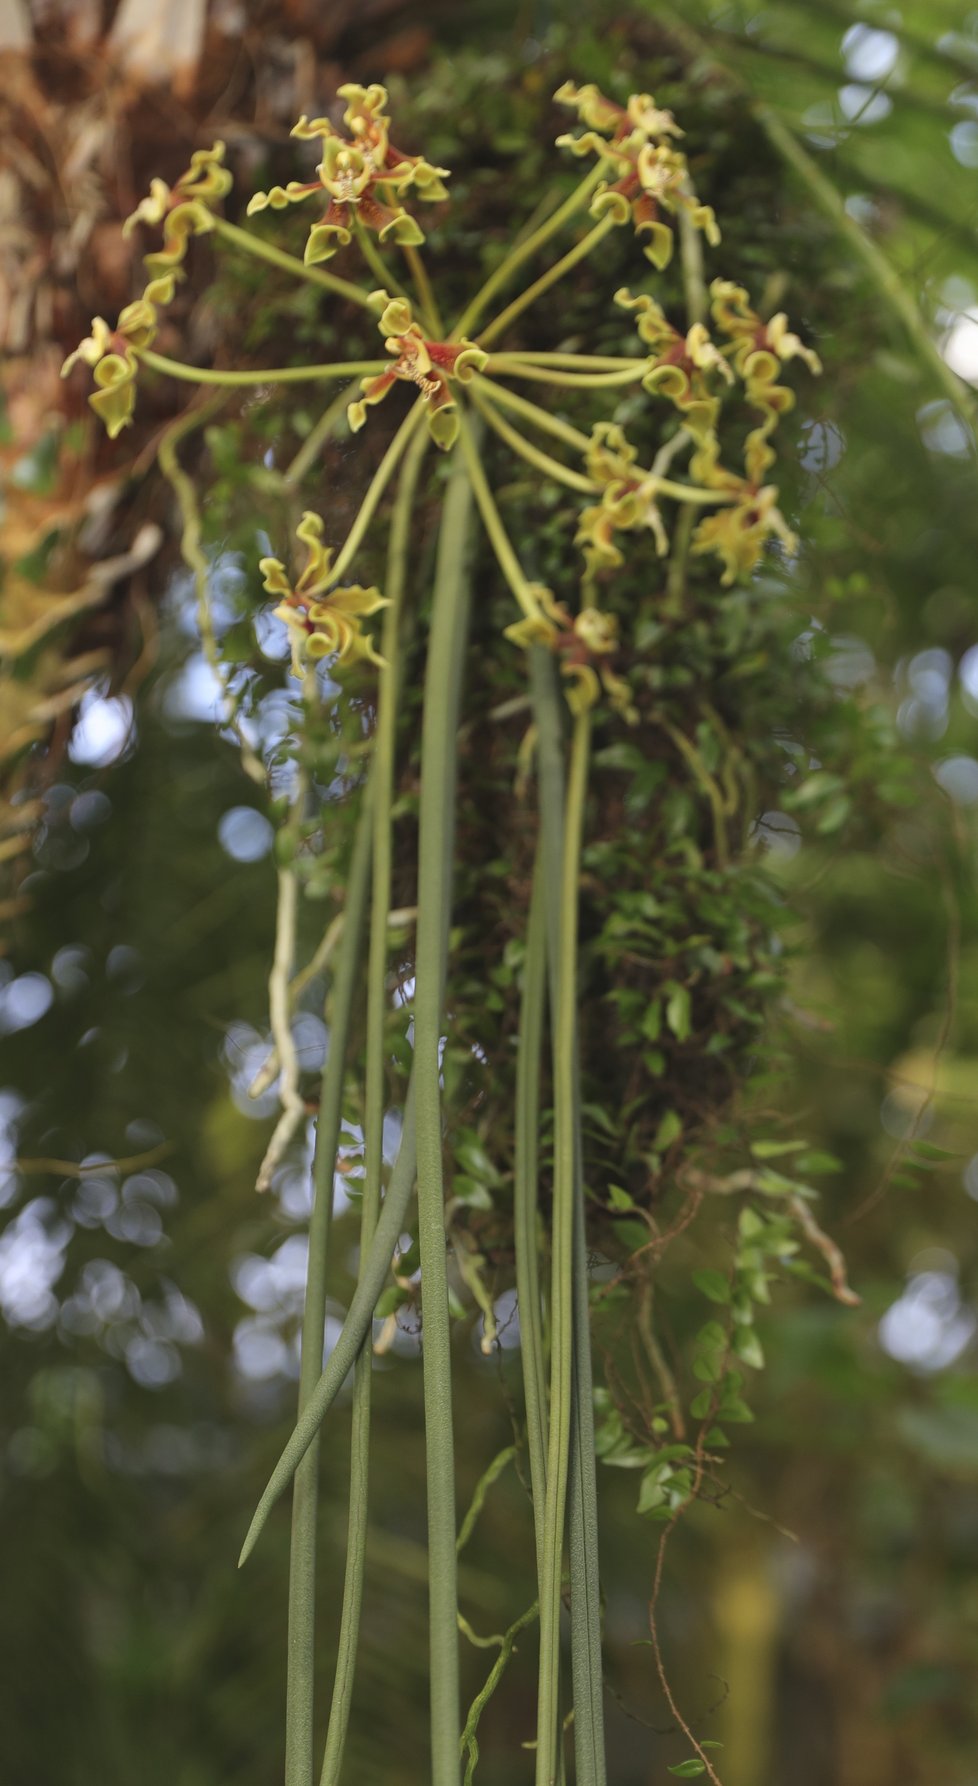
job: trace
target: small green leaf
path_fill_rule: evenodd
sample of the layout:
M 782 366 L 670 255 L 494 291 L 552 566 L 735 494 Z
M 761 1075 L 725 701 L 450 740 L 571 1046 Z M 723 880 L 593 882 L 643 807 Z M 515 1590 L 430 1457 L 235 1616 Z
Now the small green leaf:
M 783 797 L 783 805 L 793 810 L 802 810 L 819 804 L 830 796 L 837 794 L 843 785 L 838 775 L 824 770 L 817 770 L 807 776 L 797 789 L 786 791 Z
M 376 1318 L 383 1319 L 395 1312 L 408 1300 L 408 1294 L 401 1286 L 393 1285 L 383 1291 L 375 1307 L 374 1313 Z
M 816 829 L 820 835 L 829 835 L 840 829 L 848 819 L 852 810 L 852 800 L 846 795 L 840 793 L 828 801 L 822 810 Z
M 451 1187 L 452 1194 L 456 1201 L 468 1207 L 483 1210 L 489 1210 L 493 1207 L 491 1196 L 485 1185 L 463 1173 L 454 1175 Z
M 760 1139 L 750 1141 L 751 1151 L 756 1157 L 761 1159 L 772 1158 L 802 1150 L 806 1146 L 805 1142 L 799 1140 L 791 1141 L 779 1141 L 772 1139 Z
M 796 1163 L 799 1170 L 807 1174 L 826 1173 L 837 1173 L 843 1171 L 843 1162 L 836 1156 L 830 1153 L 819 1150 L 806 1151 L 799 1157 Z
M 470 1135 L 460 1139 L 456 1146 L 456 1158 L 463 1171 L 482 1182 L 490 1184 L 498 1182 L 499 1175 L 484 1147 L 477 1137 Z
M 753 1368 L 760 1369 L 764 1367 L 764 1355 L 762 1346 L 753 1328 L 740 1326 L 736 1329 L 733 1339 L 733 1350 L 740 1359 Z
M 661 1120 L 653 1144 L 654 1150 L 663 1151 L 679 1138 L 682 1133 L 683 1126 L 681 1118 L 675 1110 L 667 1110 Z
M 594 1103 L 584 1103 L 581 1107 L 582 1115 L 586 1116 L 592 1125 L 600 1128 L 607 1134 L 613 1137 L 617 1137 L 618 1131 L 616 1125 L 607 1111 L 601 1105 Z
M 679 1042 L 684 1042 L 689 1038 L 691 1027 L 691 1003 L 689 990 L 685 987 L 672 983 L 670 994 L 666 1008 L 666 1016 L 668 1027 Z
M 807 1189 L 804 1185 L 770 1168 L 763 1168 L 757 1175 L 757 1188 L 766 1195 L 775 1196 L 783 1196 L 796 1194 Z
M 652 1511 L 662 1505 L 666 1498 L 666 1488 L 660 1472 L 651 1472 L 642 1478 L 637 1506 L 638 1514 L 644 1514 Z
M 712 1301 L 719 1304 L 729 1303 L 731 1296 L 731 1286 L 729 1281 L 721 1272 L 711 1269 L 696 1270 L 692 1275 L 692 1280 L 695 1286 Z
M 698 1777 L 704 1774 L 706 1770 L 706 1763 L 701 1759 L 695 1757 L 681 1763 L 670 1766 L 667 1771 L 672 1775 L 683 1778 L 689 1778 Z
M 634 1209 L 634 1200 L 628 1192 L 618 1185 L 610 1185 L 608 1189 L 608 1199 L 610 1207 L 615 1210 L 626 1211 Z
M 751 1410 L 743 1400 L 736 1396 L 729 1399 L 722 1399 L 717 1411 L 718 1417 L 735 1424 L 747 1424 L 753 1422 L 754 1416 Z

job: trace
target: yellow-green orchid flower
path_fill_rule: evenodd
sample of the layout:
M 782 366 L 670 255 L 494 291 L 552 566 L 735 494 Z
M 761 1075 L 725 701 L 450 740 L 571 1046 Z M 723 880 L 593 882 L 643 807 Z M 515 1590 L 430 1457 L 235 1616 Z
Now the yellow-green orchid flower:
M 649 94 L 633 95 L 624 108 L 605 98 L 593 84 L 577 90 L 569 81 L 554 95 L 559 102 L 574 105 L 583 121 L 593 126 L 579 136 L 564 133 L 556 141 L 579 157 L 592 153 L 611 163 L 619 178 L 599 184 L 589 210 L 595 218 L 610 216 L 617 225 L 633 222 L 637 235 L 650 238 L 643 251 L 659 271 L 669 264 L 673 250 L 673 231 L 661 214 L 684 211 L 713 246 L 721 239 L 713 210 L 699 202 L 691 186 L 686 158 L 667 139 L 681 134 L 671 113 L 657 108 Z
M 376 82 L 366 89 L 352 82 L 338 87 L 338 95 L 348 101 L 343 118 L 352 139 L 362 147 L 381 178 L 394 184 L 399 192 L 413 187 L 428 202 L 444 201 L 449 195 L 442 182 L 449 177 L 449 170 L 432 165 L 423 156 L 407 154 L 394 146 L 390 139 L 390 121 L 385 112 L 388 96 L 386 88 Z M 317 119 L 315 132 L 309 126 L 306 134 L 325 134 L 319 127 L 323 121 Z M 297 126 L 293 134 L 302 134 Z
M 797 550 L 797 540 L 777 506 L 778 492 L 776 486 L 758 486 L 745 482 L 741 500 L 718 510 L 701 521 L 693 534 L 691 549 L 694 554 L 717 553 L 726 565 L 721 583 L 727 585 L 751 572 L 759 562 L 766 539 L 776 535 L 790 554 Z
M 393 198 L 409 188 L 428 201 L 448 198 L 443 182 L 449 170 L 435 167 L 422 157 L 405 155 L 390 144 L 386 89 L 376 83 L 367 88 L 348 83 L 338 90 L 348 103 L 343 117 L 351 136 L 345 139 L 328 118 L 300 118 L 290 134 L 302 140 L 322 140 L 322 156 L 316 181 L 288 183 L 254 195 L 247 206 L 250 215 L 268 208 L 279 209 L 325 191 L 331 201 L 320 220 L 311 229 L 303 257 L 308 265 L 330 259 L 339 247 L 349 245 L 356 220 L 377 235 L 382 243 L 389 240 L 405 245 L 418 245 L 426 239 L 416 220 Z
M 458 435 L 458 418 L 450 381 L 467 382 L 487 365 L 488 353 L 464 338 L 456 342 L 434 342 L 426 339 L 413 317 L 410 303 L 404 299 L 388 299 L 377 324 L 385 339 L 386 351 L 394 357 L 390 369 L 361 381 L 361 398 L 350 404 L 347 411 L 350 427 L 355 433 L 365 424 L 368 406 L 381 402 L 398 380 L 416 385 L 426 403 L 428 429 L 439 448 L 446 449 L 453 445 Z
M 540 607 L 537 616 L 523 619 L 505 629 L 505 636 L 523 649 L 542 644 L 557 657 L 563 674 L 569 681 L 566 697 L 571 711 L 577 714 L 587 711 L 598 702 L 603 687 L 615 709 L 632 725 L 639 717 L 631 704 L 627 683 L 613 672 L 609 659 L 618 651 L 618 624 L 616 618 L 591 606 L 586 606 L 575 616 L 542 585 L 530 585 Z
M 638 455 L 618 424 L 604 422 L 595 425 L 585 462 L 588 475 L 603 488 L 600 502 L 585 508 L 580 514 L 575 543 L 582 546 L 589 575 L 620 566 L 624 558 L 613 537 L 616 532 L 649 528 L 653 533 L 658 554 L 663 557 L 668 551 L 668 541 L 655 497 L 655 485 L 652 479 L 632 475 L 630 468 Z
M 768 439 L 782 417 L 796 401 L 790 388 L 777 382 L 782 362 L 800 357 L 815 375 L 822 371 L 818 356 L 789 329 L 786 315 L 781 311 L 764 323 L 752 308 L 746 290 L 732 282 L 720 279 L 711 284 L 711 311 L 718 326 L 731 343 L 728 352 L 731 363 L 744 381 L 747 401 L 763 415 L 762 423 L 748 435 L 745 455 L 749 477 L 757 483 L 776 457 Z
M 282 562 L 269 556 L 258 561 L 266 592 L 280 599 L 274 613 L 287 624 L 290 636 L 293 674 L 301 679 L 306 663 L 333 656 L 339 664 L 368 660 L 383 668 L 384 662 L 361 627 L 363 619 L 389 604 L 376 587 L 346 585 L 330 589 L 332 550 L 321 543 L 325 524 L 314 512 L 306 511 L 295 533 L 307 551 L 307 564 L 293 585 Z
M 213 229 L 212 204 L 226 196 L 232 185 L 232 175 L 223 165 L 225 145 L 219 140 L 209 149 L 194 151 L 190 167 L 171 187 L 159 178 L 152 179 L 150 193 L 123 223 L 123 234 L 128 236 L 140 221 L 155 226 L 163 224 L 163 249 L 145 256 L 145 266 L 156 275 L 180 277 L 179 268 L 185 257 L 189 238 Z
M 131 424 L 135 406 L 135 382 L 138 369 L 137 349 L 149 346 L 156 334 L 157 318 L 154 304 L 145 296 L 123 308 L 114 331 L 100 316 L 93 319 L 91 332 L 65 360 L 60 375 L 66 378 L 79 360 L 92 368 L 94 381 L 99 388 L 89 398 L 89 404 L 104 425 L 111 439 L 115 439 L 123 428 Z M 165 283 L 154 282 L 157 290 L 166 290 Z
M 691 475 L 703 486 L 714 489 L 724 505 L 699 522 L 692 537 L 691 549 L 694 554 L 718 553 L 725 567 L 721 582 L 726 586 L 751 572 L 760 560 L 765 542 L 770 537 L 779 537 L 787 553 L 797 551 L 797 540 L 777 506 L 778 491 L 775 485 L 763 485 L 750 469 L 746 478 L 728 471 L 718 464 L 719 445 L 714 438 L 706 442 L 693 456 L 690 463 Z
M 656 106 L 653 97 L 646 93 L 631 95 L 625 106 L 608 99 L 595 84 L 589 83 L 579 89 L 568 79 L 554 95 L 555 102 L 576 108 L 580 121 L 593 131 L 599 131 L 613 142 L 628 137 L 636 130 L 642 131 L 647 140 L 658 140 L 671 136 L 680 137 L 684 134 L 671 112 Z
M 682 413 L 685 427 L 696 440 L 703 441 L 715 427 L 719 408 L 719 397 L 711 390 L 710 375 L 714 374 L 729 384 L 733 384 L 733 372 L 702 323 L 694 323 L 684 337 L 669 322 L 660 306 L 650 295 L 642 293 L 633 296 L 626 287 L 615 293 L 615 302 L 622 307 L 636 312 L 635 322 L 639 336 L 653 349 L 653 359 L 641 382 L 648 393 L 665 395 Z

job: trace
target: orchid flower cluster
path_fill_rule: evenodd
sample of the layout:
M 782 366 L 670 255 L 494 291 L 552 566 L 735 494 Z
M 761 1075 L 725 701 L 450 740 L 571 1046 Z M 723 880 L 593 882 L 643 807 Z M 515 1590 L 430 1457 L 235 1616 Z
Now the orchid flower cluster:
M 363 376 L 345 411 L 352 432 L 365 428 L 369 412 L 400 384 L 411 386 L 432 438 L 442 451 L 455 448 L 466 406 L 544 475 L 589 497 L 572 536 L 583 553 L 582 600 L 577 612 L 525 576 L 485 479 L 479 479 L 479 506 L 505 577 L 523 613 L 507 634 L 517 644 L 543 643 L 555 654 L 567 678 L 570 705 L 593 704 L 603 691 L 624 715 L 634 717 L 624 681 L 613 666 L 622 649 L 614 617 L 599 610 L 599 588 L 624 562 L 623 535 L 650 532 L 660 557 L 669 552 L 668 509 L 688 505 L 704 511 L 691 533 L 689 551 L 719 557 L 724 585 L 752 572 L 771 536 L 792 552 L 795 543 L 767 476 L 775 457 L 770 437 L 795 398 L 780 376 L 785 363 L 798 358 L 817 373 L 818 357 L 790 329 L 783 313 L 762 320 L 741 286 L 718 277 L 709 288 L 709 314 L 677 325 L 648 290 L 620 289 L 613 301 L 633 316 L 641 351 L 633 357 L 492 350 L 494 339 L 613 230 L 629 223 L 655 269 L 669 265 L 677 225 L 714 246 L 720 241 L 716 218 L 693 189 L 676 119 L 644 93 L 618 105 L 592 86 L 565 83 L 554 97 L 574 110 L 583 129 L 556 139 L 576 157 L 594 157 L 594 169 L 556 219 L 559 225 L 587 206 L 595 225 L 488 324 L 476 327 L 495 292 L 556 234 L 552 219 L 512 251 L 451 330 L 445 331 L 419 249 L 426 237 L 409 204 L 444 204 L 448 170 L 394 145 L 383 86 L 342 86 L 342 126 L 328 117 L 300 118 L 291 135 L 322 148 L 315 178 L 255 193 L 247 214 L 283 209 L 319 195 L 326 208 L 311 225 L 301 262 L 221 218 L 214 208 L 232 187 L 221 142 L 199 152 L 172 188 L 159 179 L 124 225 L 162 227 L 163 247 L 145 256 L 150 282 L 111 329 L 101 317 L 62 368 L 66 374 L 82 359 L 99 387 L 89 400 L 113 440 L 133 420 L 139 372 L 145 368 L 201 382 L 270 385 L 299 375 L 286 368 L 231 373 L 176 364 L 152 352 L 160 307 L 171 301 L 191 237 L 216 231 L 236 248 L 275 260 L 376 316 L 386 358 L 308 368 L 309 379 Z M 290 626 L 296 674 L 306 660 L 329 656 L 342 666 L 380 659 L 361 626 L 383 601 L 377 590 L 337 582 L 352 553 L 343 548 L 333 565 L 322 540 L 326 524 L 307 514 L 298 532 L 311 560 L 293 585 L 276 559 L 261 561 L 265 584 Z M 689 448 L 688 477 L 680 479 L 643 465 L 615 417 L 602 417 L 586 434 L 511 388 L 524 383 L 609 394 L 635 386 L 674 410 L 678 424 L 667 453 Z M 722 463 L 718 427 L 723 401 L 737 397 L 759 418 L 746 436 L 741 470 Z M 383 284 L 366 288 L 321 271 L 319 265 L 356 243 Z M 413 299 L 395 280 L 379 250 L 400 250 L 415 288 Z M 574 465 L 539 446 L 541 433 L 571 449 Z M 397 452 L 384 456 L 384 477 L 393 473 Z M 412 425 L 410 414 L 394 441 L 404 443 Z M 370 485 L 371 514 L 382 492 Z
M 332 519 L 307 508 L 297 529 L 300 564 L 263 556 L 258 569 L 291 642 L 292 674 L 307 681 L 306 726 L 314 734 L 315 664 L 352 677 L 377 673 L 376 714 L 343 903 L 317 1134 L 298 1421 L 262 1496 L 241 1556 L 245 1560 L 274 1504 L 296 1475 L 287 1675 L 287 1786 L 307 1786 L 312 1776 L 317 1444 L 320 1424 L 355 1366 L 355 1431 L 369 1429 L 371 1325 L 416 1188 L 424 1341 L 433 1786 L 460 1786 L 460 1751 L 468 1786 L 478 1757 L 477 1719 L 520 1630 L 540 1622 L 535 1786 L 563 1777 L 560 1744 L 571 1697 L 578 1781 L 604 1786 L 596 1507 L 577 1012 L 577 924 L 592 720 L 603 702 L 628 725 L 643 719 L 628 668 L 633 646 L 614 584 L 635 547 L 649 544 L 681 598 L 689 555 L 717 558 L 721 585 L 751 576 L 771 540 L 787 553 L 796 547 L 771 478 L 776 426 L 795 401 L 782 372 L 793 361 L 820 369 L 783 314 L 763 318 L 739 284 L 703 275 L 704 252 L 720 241 L 714 213 L 695 193 L 675 118 L 643 92 L 619 105 L 591 85 L 557 91 L 582 128 L 557 140 L 591 168 L 563 202 L 511 245 L 457 317 L 443 316 L 414 205 L 445 206 L 447 170 L 394 144 L 384 87 L 342 86 L 336 116 L 299 119 L 292 136 L 321 150 L 315 176 L 254 194 L 246 208 L 251 217 L 318 199 L 301 256 L 223 218 L 216 207 L 231 188 L 220 145 L 199 153 L 172 189 L 159 180 L 125 226 L 162 228 L 162 247 L 145 257 L 150 282 L 111 330 L 101 317 L 63 368 L 86 362 L 98 387 L 89 401 L 113 440 L 133 420 L 138 380 L 162 376 L 229 391 L 256 388 L 268 402 L 279 385 L 339 387 L 298 454 L 304 466 L 343 423 L 364 442 L 386 435 L 353 522 L 338 545 L 327 544 Z M 446 1228 L 453 1220 L 443 1172 L 453 1144 L 443 1108 L 456 764 L 471 585 L 470 531 L 478 515 L 517 612 L 505 636 L 528 657 L 528 693 L 537 775 L 536 853 L 526 933 L 513 1146 L 513 1237 L 539 1597 L 503 1639 L 493 1675 L 461 1728 L 459 1694 L 457 1556 L 471 1525 L 456 1526 Z M 345 340 L 359 311 L 367 357 L 253 368 L 189 365 L 154 350 L 160 309 L 172 300 L 192 236 L 204 235 L 309 283 L 338 308 Z M 431 444 L 452 458 L 443 493 L 427 642 L 418 804 L 412 1061 L 399 1150 L 382 1195 L 384 1113 L 389 1091 L 389 939 L 401 665 L 398 630 L 424 454 Z M 646 279 L 668 266 L 680 231 L 687 304 L 679 321 L 638 281 L 614 292 L 615 320 L 638 337 L 634 354 L 523 348 L 518 321 L 620 230 L 632 227 Z M 361 940 L 368 914 L 362 1220 L 358 1286 L 325 1368 L 326 1259 Z M 258 1177 L 264 1189 L 306 1114 L 290 1020 L 301 853 L 314 789 L 308 751 L 297 751 L 297 794 L 278 861 L 279 905 L 269 1003 L 283 1107 Z M 481 445 L 491 439 L 562 494 L 569 587 L 558 592 L 532 579 L 504 520 Z M 357 1440 L 351 1470 L 351 1523 L 338 1664 L 322 1776 L 325 1786 L 340 1780 L 362 1593 L 368 1460 Z M 175 461 L 175 443 L 212 404 L 166 431 L 159 459 L 180 500 L 207 646 L 208 569 L 191 479 Z M 549 1081 L 553 1120 L 547 1234 L 550 1274 L 545 1327 L 539 1272 L 538 1136 Z M 740 1419 L 724 1329 L 711 1342 L 703 1444 L 711 1434 L 721 1378 Z M 662 445 L 648 464 L 622 419 L 644 400 L 663 416 Z M 385 587 L 350 579 L 366 542 L 376 563 L 375 521 L 389 515 Z M 693 1449 L 679 1445 L 684 1468 L 665 1478 L 657 1454 L 649 1493 L 693 1499 Z M 565 1536 L 568 1532 L 574 1692 L 560 1679 Z M 488 1345 L 494 1304 L 473 1252 L 458 1248 L 459 1271 L 482 1311 Z M 692 1760 L 671 1771 L 718 1779 L 700 1742 Z M 361 281 L 336 272 L 332 263 L 347 253 L 367 267 Z M 548 1082 L 540 1076 L 545 1027 L 553 1047 Z M 727 453 L 745 411 L 749 422 L 732 464 Z M 564 230 L 574 238 L 555 258 L 549 249 Z M 367 624 L 381 615 L 379 646 Z
M 123 235 L 131 234 L 139 222 L 162 227 L 163 247 L 145 257 L 144 263 L 151 277 L 140 297 L 123 308 L 114 330 L 99 316 L 93 319 L 91 336 L 85 338 L 63 363 L 62 376 L 67 376 L 79 360 L 90 366 L 98 389 L 89 402 L 113 440 L 133 421 L 140 353 L 150 348 L 158 330 L 158 310 L 172 302 L 177 282 L 184 277 L 183 266 L 190 238 L 210 231 L 216 222 L 211 207 L 231 190 L 232 176 L 223 165 L 225 146 L 220 140 L 210 149 L 194 152 L 189 169 L 170 187 L 161 179 L 154 177 L 149 194 L 123 224 Z

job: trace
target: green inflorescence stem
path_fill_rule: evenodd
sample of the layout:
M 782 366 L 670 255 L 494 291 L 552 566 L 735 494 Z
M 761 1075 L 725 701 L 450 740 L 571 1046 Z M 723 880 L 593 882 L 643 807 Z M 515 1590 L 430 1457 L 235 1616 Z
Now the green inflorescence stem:
M 218 387 L 250 387 L 274 384 L 297 383 L 380 373 L 389 367 L 389 360 L 364 360 L 327 363 L 308 366 L 236 371 L 196 367 L 159 354 L 148 348 L 140 348 L 137 353 L 139 361 L 151 369 L 181 381 Z
M 332 436 L 343 418 L 348 405 L 356 396 L 359 380 L 354 380 L 347 387 L 336 394 L 312 428 L 283 473 L 283 481 L 288 487 L 299 484 L 316 459 L 321 449 Z
M 606 172 L 603 161 L 599 162 L 562 204 L 534 231 L 521 242 L 517 242 L 475 295 L 452 329 L 452 340 L 469 333 L 492 299 L 512 279 L 519 268 L 535 255 L 583 207 Z
M 419 398 L 414 403 L 395 434 L 380 462 L 362 501 L 356 518 L 332 567 L 332 580 L 338 581 L 352 561 L 365 535 L 378 505 L 402 455 L 419 425 L 425 412 L 424 400 Z
M 421 314 L 427 326 L 431 328 L 435 339 L 441 339 L 444 331 L 443 324 L 437 301 L 422 257 L 417 247 L 412 244 L 404 244 L 402 249 L 417 295 Z
M 498 403 L 541 431 L 561 440 L 582 454 L 586 454 L 591 445 L 591 437 L 571 424 L 496 381 L 488 379 L 477 373 L 472 380 L 473 389 L 479 389 Z
M 261 238 L 219 217 L 213 217 L 213 231 L 230 243 L 250 255 L 317 286 L 333 295 L 342 297 L 362 307 L 370 307 L 370 294 L 355 284 L 315 266 L 310 266 Z
M 592 445 L 590 437 L 572 425 L 497 382 L 476 374 L 473 380 L 473 394 L 477 391 L 526 420 L 530 424 L 586 454 Z M 653 469 L 649 471 L 622 461 L 623 475 L 648 482 L 655 493 L 685 504 L 720 507 L 737 500 L 734 494 L 690 484 L 681 484 L 660 475 Z
M 466 418 L 459 407 L 459 445 L 466 464 L 466 469 L 485 529 L 503 574 L 520 607 L 528 618 L 536 618 L 539 614 L 539 604 L 527 580 L 507 534 L 491 491 L 480 456 Z
M 505 355 L 491 355 L 485 370 L 485 375 L 515 378 L 526 381 L 553 385 L 570 391 L 585 389 L 609 389 L 638 382 L 649 367 L 648 359 L 635 362 L 625 359 L 619 360 L 613 368 L 574 373 L 569 369 Z
M 592 252 L 616 224 L 612 217 L 606 216 L 591 229 L 561 258 L 520 294 L 479 333 L 479 344 L 486 347 L 503 333 L 518 316 Z
M 356 220 L 355 229 L 358 246 L 374 276 L 378 281 L 378 288 L 391 296 L 395 295 L 406 299 L 408 295 L 404 287 L 387 267 L 372 235 L 366 227 Z
M 599 486 L 584 474 L 564 465 L 536 446 L 510 424 L 492 403 L 488 395 L 491 386 L 485 381 L 481 381 L 472 391 L 472 401 L 488 425 L 514 453 L 549 478 L 581 493 L 592 495 L 599 490 Z
M 614 372 L 630 366 L 636 369 L 648 367 L 649 356 L 640 357 L 617 355 L 589 355 L 572 352 L 541 352 L 528 350 L 524 351 L 508 351 L 502 354 L 489 356 L 488 370 L 492 372 L 501 361 L 511 364 L 513 368 L 527 366 L 557 367 L 572 370 L 606 372 Z

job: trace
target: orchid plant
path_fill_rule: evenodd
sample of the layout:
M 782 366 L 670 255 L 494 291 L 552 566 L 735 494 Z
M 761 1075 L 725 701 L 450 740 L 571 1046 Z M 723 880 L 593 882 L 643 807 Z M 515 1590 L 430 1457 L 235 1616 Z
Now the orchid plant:
M 323 1786 L 340 1780 L 353 1680 L 364 1571 L 373 1317 L 417 1186 L 427 1447 L 433 1786 L 469 1785 L 478 1756 L 477 1721 L 518 1633 L 506 1633 L 496 1666 L 463 1725 L 460 1709 L 457 1545 L 453 1440 L 442 1080 L 440 1073 L 454 841 L 455 758 L 476 514 L 516 608 L 502 648 L 524 653 L 537 787 L 536 862 L 526 940 L 518 1061 L 513 1225 L 539 1596 L 519 1625 L 539 1622 L 539 1681 L 533 1767 L 537 1786 L 563 1778 L 562 1729 L 571 1706 L 578 1786 L 605 1782 L 593 1403 L 576 1009 L 580 862 L 593 725 L 634 727 L 640 708 L 629 674 L 637 646 L 606 597 L 633 543 L 649 537 L 659 558 L 712 555 L 723 585 L 751 576 L 768 547 L 796 549 L 772 479 L 775 428 L 794 402 L 783 368 L 795 360 L 817 373 L 818 361 L 780 314 L 762 317 L 739 284 L 703 275 L 704 250 L 721 241 L 713 210 L 696 195 L 675 118 L 644 93 L 621 104 L 567 81 L 555 95 L 580 126 L 557 142 L 592 167 L 568 197 L 512 245 L 458 317 L 446 324 L 426 258 L 417 201 L 442 229 L 449 171 L 393 144 L 384 87 L 341 86 L 342 117 L 301 118 L 291 134 L 321 150 L 315 177 L 254 194 L 249 216 L 319 199 L 301 260 L 220 215 L 231 184 L 221 143 L 200 152 L 172 189 L 159 180 L 125 225 L 162 229 L 162 247 L 146 256 L 149 283 L 112 329 L 100 317 L 63 369 L 85 362 L 97 387 L 89 402 L 113 439 L 132 423 L 140 381 L 153 374 L 219 388 L 338 384 L 325 424 L 361 435 L 366 458 L 383 400 L 407 397 L 343 543 L 327 547 L 330 518 L 306 511 L 296 532 L 305 562 L 264 556 L 258 569 L 290 636 L 292 673 L 316 702 L 315 664 L 326 660 L 334 677 L 377 679 L 368 787 L 350 873 L 333 985 L 331 1044 L 319 1115 L 298 1421 L 266 1488 L 241 1553 L 248 1556 L 278 1498 L 294 1483 L 286 1731 L 286 1786 L 311 1786 L 313 1778 L 313 1657 L 317 1447 L 321 1424 L 351 1368 L 355 1368 L 349 1543 L 339 1651 L 322 1772 Z M 204 235 L 313 283 L 347 319 L 359 311 L 381 336 L 376 353 L 319 364 L 242 371 L 183 364 L 153 350 L 162 312 L 172 300 L 193 238 Z M 404 679 L 398 657 L 411 521 L 429 443 L 450 458 L 431 604 L 421 754 L 413 1057 L 398 1157 L 383 1189 L 383 1128 L 394 747 Z M 666 268 L 681 237 L 687 314 L 674 320 L 644 285 L 614 291 L 614 306 L 634 320 L 636 351 L 627 355 L 505 345 L 520 319 L 622 229 L 637 239 L 636 282 Z M 339 1339 L 322 1368 L 330 1212 L 359 941 L 368 916 L 365 1160 L 359 1282 Z M 783 1199 L 778 1221 L 746 1212 L 729 1295 L 722 1279 L 705 1292 L 732 1311 L 700 1334 L 696 1415 L 711 1436 L 742 1407 L 736 1358 L 750 1362 L 752 1299 L 766 1298 L 770 1258 L 792 1246 L 783 1181 L 739 1187 Z M 544 480 L 582 499 L 561 590 L 531 578 L 492 487 L 482 444 L 490 435 Z M 259 1180 L 266 1185 L 302 1113 L 288 1013 L 297 899 L 296 865 L 281 853 L 279 927 L 269 995 L 284 1107 Z M 641 1506 L 670 1516 L 696 1496 L 705 1450 L 679 1443 L 647 1459 Z M 541 1049 L 548 1007 L 552 1050 L 553 1150 L 549 1240 L 539 1255 Z M 619 418 L 623 397 L 661 414 L 662 445 L 646 465 Z M 206 578 L 186 480 L 169 442 L 164 460 L 184 506 L 187 548 L 206 609 Z M 386 522 L 387 570 L 382 589 L 347 578 Z M 560 1681 L 565 1554 L 569 1562 L 572 1680 Z M 717 1779 L 710 1743 L 682 1725 L 692 1748 L 685 1772 Z M 720 425 L 749 416 L 739 458 L 727 460 Z M 559 405 L 571 395 L 596 409 L 588 432 L 568 420 Z M 341 253 L 360 256 L 367 280 L 348 279 L 325 266 Z M 823 1252 L 828 1245 L 806 1207 L 795 1211 L 801 1235 Z M 492 1304 L 470 1259 L 469 1274 L 489 1322 Z M 299 786 L 294 823 L 311 797 L 308 776 Z M 598 1443 L 606 1456 L 615 1446 L 606 1421 Z M 543 269 L 499 306 L 530 267 Z M 572 244 L 548 259 L 563 232 Z

